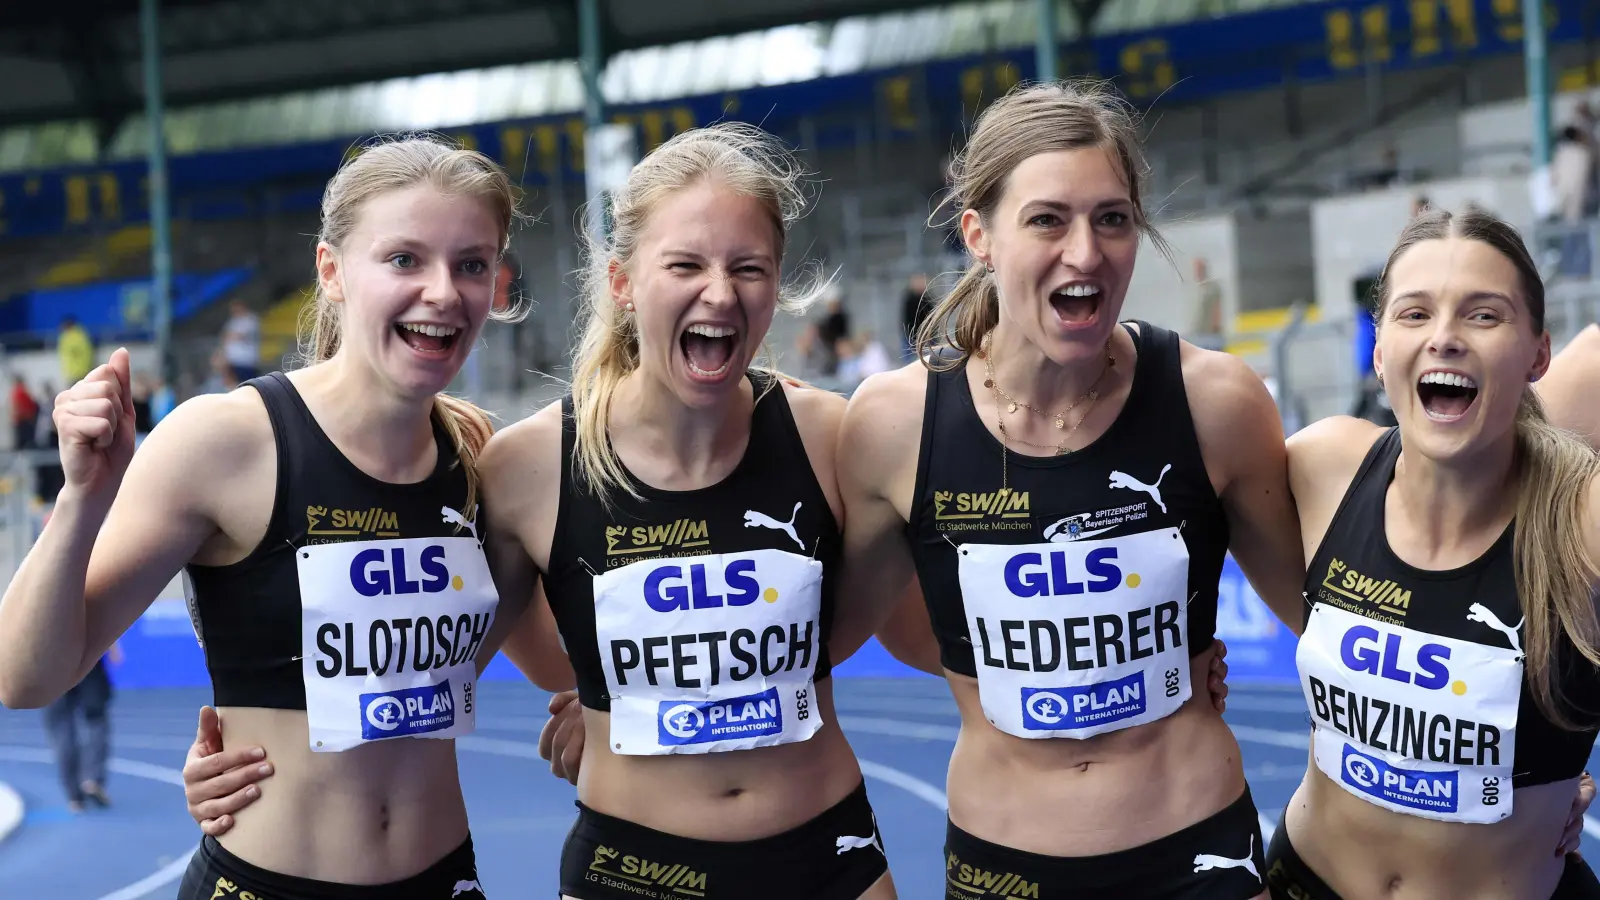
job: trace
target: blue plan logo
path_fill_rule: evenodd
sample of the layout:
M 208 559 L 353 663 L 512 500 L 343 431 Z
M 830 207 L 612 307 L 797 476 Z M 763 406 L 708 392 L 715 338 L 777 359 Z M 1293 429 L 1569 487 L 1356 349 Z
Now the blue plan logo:
M 658 708 L 658 741 L 663 746 L 678 746 L 780 733 L 783 729 L 783 718 L 778 689 L 774 687 L 761 693 L 724 700 L 696 702 L 662 701 Z
M 455 721 L 454 703 L 449 681 L 440 684 L 380 693 L 361 694 L 359 700 L 362 711 L 362 739 L 369 740 L 403 737 L 443 730 L 452 726 Z
M 1379 758 L 1362 753 L 1346 743 L 1342 756 L 1342 780 L 1348 785 L 1365 794 L 1390 803 L 1415 809 L 1449 813 L 1458 812 L 1458 772 L 1428 772 L 1395 767 Z
M 1023 727 L 1028 730 L 1072 730 L 1116 721 L 1141 714 L 1146 710 L 1144 674 L 1141 670 L 1123 678 L 1090 685 L 1048 689 L 1022 688 L 1021 693 Z

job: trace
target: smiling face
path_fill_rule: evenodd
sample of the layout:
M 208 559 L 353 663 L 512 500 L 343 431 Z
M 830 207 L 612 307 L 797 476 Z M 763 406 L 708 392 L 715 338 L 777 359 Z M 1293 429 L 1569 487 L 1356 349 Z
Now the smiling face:
M 493 297 L 500 228 L 491 205 L 477 198 L 442 193 L 428 184 L 380 193 L 364 201 L 354 227 L 337 250 L 324 242 L 317 249 L 319 279 L 326 298 L 341 305 L 340 353 L 356 356 L 404 396 L 428 396 L 444 389 L 460 370 L 488 316 Z
M 1419 241 L 1390 264 L 1374 362 L 1409 446 L 1436 460 L 1469 455 L 1510 437 L 1524 391 L 1545 372 L 1550 360 L 1549 336 L 1535 322 L 1521 274 L 1510 259 L 1487 243 L 1471 239 L 1451 237 Z
M 1001 328 L 1016 329 L 1051 360 L 1064 365 L 1087 355 L 1098 355 L 1114 328 L 1132 276 L 1140 238 L 1128 183 L 1115 156 L 1103 148 L 1043 152 L 1026 158 L 1012 171 L 991 215 L 983 216 L 971 208 L 962 215 L 962 226 L 970 249 L 990 266 L 998 286 Z
M 689 407 L 709 406 L 736 392 L 773 319 L 779 299 L 780 239 L 772 212 L 759 199 L 733 191 L 717 180 L 702 180 L 664 197 L 648 216 L 631 259 L 624 265 L 612 265 L 611 296 L 620 307 L 632 303 L 638 332 L 640 372 L 663 383 Z

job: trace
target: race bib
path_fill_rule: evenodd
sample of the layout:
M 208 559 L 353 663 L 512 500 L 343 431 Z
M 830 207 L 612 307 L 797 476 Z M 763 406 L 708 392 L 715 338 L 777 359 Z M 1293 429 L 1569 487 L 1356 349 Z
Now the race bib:
M 809 739 L 823 724 L 814 700 L 813 673 L 824 636 L 820 626 L 822 563 L 793 553 L 770 549 L 737 553 L 643 561 L 606 572 L 594 579 L 596 631 L 610 700 L 612 752 L 624 755 L 700 754 L 790 743 Z
M 1390 811 L 1451 822 L 1492 823 L 1511 816 L 1515 730 L 1523 674 L 1522 653 L 1397 627 L 1324 604 L 1314 606 L 1296 653 L 1305 699 L 1312 713 L 1314 758 L 1320 771 L 1352 794 Z
M 1022 738 L 1082 738 L 1156 721 L 1176 711 L 1190 696 L 1186 598 L 1189 555 L 1177 530 L 1168 528 L 1114 539 L 1019 545 L 962 544 L 959 548 L 959 577 L 977 669 L 981 702 L 988 720 L 1001 731 Z
M 407 737 L 454 738 L 472 732 L 475 720 L 476 655 L 493 621 L 497 597 L 480 544 L 471 537 L 436 537 L 307 545 L 296 552 L 302 607 L 302 663 L 311 746 L 314 751 L 341 751 L 373 741 Z

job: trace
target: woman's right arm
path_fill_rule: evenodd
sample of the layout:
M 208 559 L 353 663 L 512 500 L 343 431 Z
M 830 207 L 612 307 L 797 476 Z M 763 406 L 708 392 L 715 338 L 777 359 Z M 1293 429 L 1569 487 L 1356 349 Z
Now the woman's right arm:
M 241 400 L 225 395 L 196 398 L 173 411 L 133 454 L 133 415 L 126 350 L 117 350 L 108 362 L 58 397 L 54 413 L 66 481 L 49 520 L 0 600 L 0 703 L 13 708 L 42 707 L 74 687 L 216 530 L 214 496 L 224 481 L 254 449 L 241 422 Z

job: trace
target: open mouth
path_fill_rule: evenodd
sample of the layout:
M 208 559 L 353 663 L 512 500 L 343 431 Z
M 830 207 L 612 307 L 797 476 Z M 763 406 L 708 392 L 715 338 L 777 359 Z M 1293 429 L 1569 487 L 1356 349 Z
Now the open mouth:
M 700 380 L 718 380 L 727 374 L 733 362 L 738 342 L 737 329 L 727 326 L 696 324 L 688 327 L 680 336 L 680 344 L 691 375 Z
M 1478 387 L 1475 381 L 1469 377 L 1458 373 L 1442 372 L 1429 372 L 1422 376 L 1418 384 L 1418 395 L 1424 410 L 1431 419 L 1439 421 L 1452 421 L 1462 418 L 1472 406 L 1478 394 Z
M 1050 293 L 1049 301 L 1059 321 L 1068 326 L 1082 326 L 1092 324 L 1095 320 L 1103 294 L 1097 285 L 1081 283 L 1067 286 Z
M 408 323 L 396 323 L 395 328 L 396 332 L 407 345 L 422 354 L 438 356 L 448 354 L 458 338 L 460 330 L 454 327 L 428 324 Z

